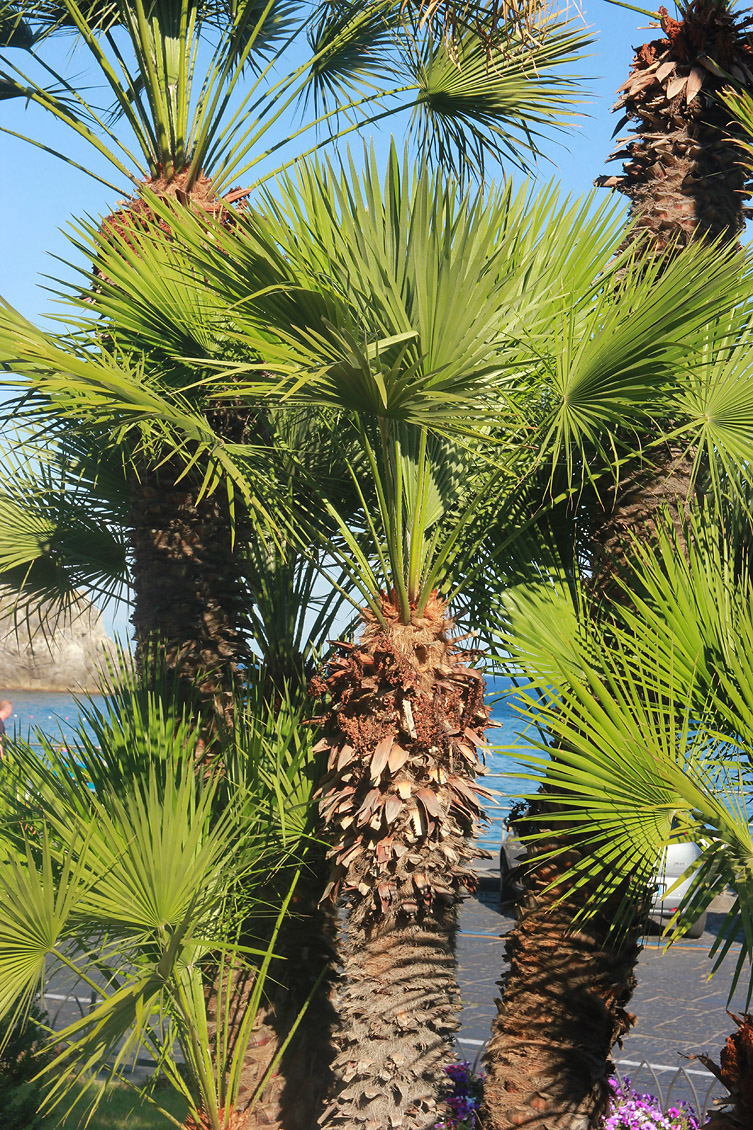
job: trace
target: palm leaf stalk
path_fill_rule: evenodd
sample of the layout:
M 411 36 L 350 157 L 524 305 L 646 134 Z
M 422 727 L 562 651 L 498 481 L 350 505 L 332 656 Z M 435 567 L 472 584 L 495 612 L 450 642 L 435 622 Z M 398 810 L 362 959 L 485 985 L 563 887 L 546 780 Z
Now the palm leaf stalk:
M 602 412 L 604 445 L 618 394 L 621 414 L 641 412 L 682 358 L 701 340 L 710 310 L 737 300 L 739 276 L 729 261 L 698 247 L 697 289 L 688 303 L 687 274 L 672 265 L 656 280 L 628 256 L 613 258 L 621 231 L 618 219 L 579 204 L 562 206 L 551 191 L 532 199 L 509 188 L 486 199 L 459 194 L 451 181 L 402 168 L 393 152 L 383 185 L 372 159 L 362 180 L 351 170 L 304 163 L 231 229 L 176 215 L 182 241 L 192 247 L 198 274 L 237 311 L 233 331 L 239 345 L 260 357 L 256 364 L 233 363 L 233 395 L 268 409 L 338 410 L 361 448 L 350 472 L 362 502 L 356 519 L 340 514 L 336 492 L 323 499 L 339 536 L 320 543 L 343 568 L 361 602 L 362 631 L 355 641 L 343 641 L 314 687 L 321 695 L 327 773 L 320 785 L 320 815 L 332 866 L 329 894 L 346 898 L 347 920 L 333 1093 L 322 1117 L 322 1126 L 429 1126 L 436 1117 L 438 1070 L 458 1021 L 453 945 L 458 893 L 475 882 L 470 866 L 481 803 L 475 779 L 487 720 L 482 678 L 460 646 L 449 600 L 462 601 L 465 577 L 474 575 L 480 554 L 495 553 L 477 519 L 486 509 L 510 511 L 509 543 L 517 535 L 515 499 L 546 460 L 573 460 L 573 432 L 582 407 L 594 436 Z M 564 390 L 597 386 L 599 374 L 613 392 L 587 407 Z M 633 272 L 635 304 L 629 310 L 618 302 L 625 270 Z M 473 304 L 457 304 L 456 295 L 473 292 Z M 680 318 L 675 307 L 679 287 L 686 301 Z M 318 536 L 314 515 L 307 536 Z M 531 434 L 540 445 L 531 459 Z
M 567 829 L 568 849 L 531 827 L 527 831 L 535 854 L 557 872 L 548 896 L 578 887 L 584 897 L 570 936 L 574 941 L 612 910 L 618 939 L 627 913 L 669 844 L 689 839 L 701 845 L 702 854 L 686 877 L 693 880 L 666 932 L 669 943 L 681 936 L 716 894 L 730 887 L 736 898 L 709 950 L 715 972 L 740 940 L 729 996 L 742 984 L 751 1003 L 753 947 L 750 820 L 748 816 L 751 598 L 749 525 L 735 527 L 694 514 L 685 532 L 685 553 L 668 518 L 653 545 L 635 545 L 634 571 L 643 581 L 644 598 L 619 608 L 607 634 L 576 619 L 568 595 L 551 587 L 525 596 L 513 613 L 515 658 L 524 665 L 533 685 L 547 688 L 521 705 L 522 721 L 537 727 L 542 736 L 537 755 L 524 755 L 532 780 L 542 782 L 536 803 L 552 803 L 556 825 Z M 744 1126 L 749 1115 L 750 1071 L 745 1052 L 750 1018 L 744 1018 L 722 1052 L 720 1069 L 702 1057 L 729 1087 L 731 1110 L 712 1116 L 710 1126 Z M 571 635 L 551 639 L 551 619 Z

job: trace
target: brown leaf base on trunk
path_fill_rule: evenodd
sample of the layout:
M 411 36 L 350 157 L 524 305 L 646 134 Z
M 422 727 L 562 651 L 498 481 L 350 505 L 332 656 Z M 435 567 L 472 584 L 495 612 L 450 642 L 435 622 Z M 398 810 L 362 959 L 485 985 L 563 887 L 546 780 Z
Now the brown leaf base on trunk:
M 712 1130 L 749 1130 L 753 1125 L 753 1014 L 747 1013 L 742 1018 L 730 1013 L 737 1026 L 737 1030 L 729 1036 L 721 1053 L 719 1067 L 706 1056 L 697 1056 L 704 1064 L 726 1087 L 730 1096 L 730 1109 L 711 1113 L 705 1126 Z
M 751 22 L 712 0 L 691 0 L 680 21 L 670 18 L 665 8 L 660 8 L 662 37 L 639 47 L 615 107 L 633 124 L 634 136 L 619 139 L 622 144 L 609 160 L 624 160 L 623 175 L 600 177 L 596 183 L 619 190 L 630 199 L 630 216 L 649 237 L 652 249 L 662 251 L 670 244 L 681 247 L 699 237 L 736 242 L 742 231 L 750 180 L 742 154 L 734 144 L 730 112 L 715 97 L 730 84 L 729 74 L 750 90 L 753 85 L 753 57 L 747 34 Z
M 348 905 L 346 976 L 340 1006 L 334 1093 L 321 1124 L 328 1127 L 423 1128 L 431 1125 L 434 1097 L 460 1005 L 453 973 L 454 908 L 462 888 L 476 886 L 470 866 L 481 809 L 474 779 L 479 767 L 477 750 L 488 722 L 483 677 L 463 662 L 463 654 L 450 637 L 453 624 L 441 599 L 433 593 L 424 612 L 403 623 L 392 599 L 382 598 L 384 622 L 365 612 L 365 627 L 357 646 L 340 644 L 340 655 L 330 662 L 327 680 L 318 680 L 313 690 L 331 695 L 331 710 L 323 720 L 329 749 L 328 772 L 321 786 L 320 813 L 334 871 L 327 893 L 335 897 L 341 890 Z
M 335 1093 L 320 1124 L 327 1128 L 383 1130 L 399 1127 L 409 1130 L 431 1130 L 439 1116 L 437 1093 L 443 1065 L 453 1059 L 452 1037 L 457 1027 L 460 998 L 456 980 L 454 946 L 456 908 L 447 906 L 437 918 L 427 913 L 421 920 L 383 929 L 360 929 L 350 924 L 343 971 L 344 990 L 338 1002 L 341 1019 L 335 1065 Z
M 587 896 L 583 891 L 569 897 L 563 888 L 544 889 L 564 870 L 574 864 L 574 853 L 544 862 L 526 874 L 527 891 L 518 908 L 518 920 L 505 941 L 509 970 L 499 982 L 502 993 L 486 1056 L 487 1074 L 482 1121 L 485 1130 L 591 1130 L 599 1125 L 608 1103 L 607 1079 L 613 1071 L 610 1051 L 635 1020 L 625 1009 L 635 986 L 634 968 L 640 948 L 638 924 L 619 934 L 619 942 L 609 930 L 617 915 L 616 907 L 607 905 L 597 915 L 573 927 L 574 916 L 584 907 Z M 553 843 L 537 845 L 537 853 L 554 847 Z

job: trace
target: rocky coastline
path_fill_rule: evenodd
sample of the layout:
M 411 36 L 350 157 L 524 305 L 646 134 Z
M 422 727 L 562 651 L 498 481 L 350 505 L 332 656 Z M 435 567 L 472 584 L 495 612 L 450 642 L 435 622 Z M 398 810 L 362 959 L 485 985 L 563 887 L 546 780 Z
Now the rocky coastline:
M 106 670 L 108 659 L 115 655 L 115 645 L 104 630 L 99 610 L 83 597 L 69 615 L 54 622 L 44 607 L 29 613 L 15 612 L 16 594 L 7 589 L 0 589 L 0 688 L 4 691 L 77 692 L 97 692 L 101 683 L 100 672 Z

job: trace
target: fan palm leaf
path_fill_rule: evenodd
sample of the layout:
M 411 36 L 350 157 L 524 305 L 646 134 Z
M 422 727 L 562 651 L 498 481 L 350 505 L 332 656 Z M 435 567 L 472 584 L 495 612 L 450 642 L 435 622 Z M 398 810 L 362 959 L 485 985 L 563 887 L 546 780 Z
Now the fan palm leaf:
M 74 28 L 114 98 L 121 122 L 116 130 L 66 79 L 49 67 L 46 87 L 9 62 L 5 94 L 32 100 L 91 143 L 122 177 L 165 185 L 180 176 L 179 190 L 191 192 L 202 172 L 210 176 L 218 194 L 303 131 L 298 129 L 270 145 L 264 140 L 297 100 L 313 92 L 317 117 L 303 129 L 325 124 L 344 112 L 357 123 L 397 112 L 407 104 L 420 109 L 414 132 L 418 147 L 437 145 L 464 169 L 463 152 L 472 138 L 473 156 L 467 168 L 477 173 L 483 169 L 484 158 L 512 153 L 519 162 L 536 153 L 535 133 L 549 121 L 566 120 L 577 81 L 558 72 L 571 66 L 589 40 L 583 32 L 567 25 L 543 27 L 532 37 L 511 25 L 505 48 L 493 66 L 484 68 L 478 33 L 468 31 L 460 48 L 473 74 L 459 83 L 455 48 L 420 31 L 397 3 L 375 3 L 366 10 L 323 4 L 308 18 L 295 4 L 279 1 L 197 6 L 187 2 L 145 6 L 141 0 L 114 3 L 93 16 L 89 5 L 62 0 L 30 15 L 44 28 Z M 280 79 L 274 77 L 274 57 L 306 30 L 314 55 Z M 204 64 L 205 47 L 215 26 L 221 33 Z M 332 91 L 338 96 L 336 108 L 326 106 Z
M 55 1056 L 48 1104 L 64 1103 L 74 1079 L 88 1079 L 104 1066 L 115 1077 L 140 1048 L 148 1047 L 171 1083 L 184 1093 L 197 1122 L 219 1130 L 232 1124 L 243 1077 L 243 1060 L 268 987 L 264 984 L 279 941 L 286 953 L 281 927 L 298 865 L 294 853 L 301 852 L 310 828 L 312 736 L 299 728 L 300 708 L 271 709 L 261 698 L 249 705 L 247 734 L 240 730 L 227 750 L 229 771 L 220 782 L 201 781 L 193 769 L 199 734 L 177 698 L 138 689 L 132 674 L 104 707 L 86 706 L 80 738 L 62 749 L 39 733 L 41 748 L 18 742 L 8 753 L 0 834 L 4 864 L 0 898 L 16 909 L 3 916 L 0 961 L 3 967 L 2 1011 L 16 1006 L 10 989 L 17 989 L 22 1005 L 57 964 L 92 988 L 98 999 L 90 1014 L 49 1037 Z M 222 969 L 214 1019 L 209 1018 L 204 977 L 219 965 Z M 245 1010 L 237 1024 L 223 997 L 246 980 Z M 270 875 L 278 875 L 284 897 L 272 916 L 261 888 L 269 889 Z M 176 1068 L 172 1048 L 176 1038 L 185 1055 L 187 1075 Z M 256 945 L 248 937 L 254 921 L 262 942 Z

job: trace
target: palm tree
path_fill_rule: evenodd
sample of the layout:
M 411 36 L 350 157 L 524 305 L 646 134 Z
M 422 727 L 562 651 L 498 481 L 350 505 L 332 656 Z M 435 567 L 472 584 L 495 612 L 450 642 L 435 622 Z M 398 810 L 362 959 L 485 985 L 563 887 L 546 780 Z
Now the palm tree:
M 692 516 L 682 545 L 667 517 L 655 544 L 635 543 L 632 564 L 645 596 L 618 607 L 608 633 L 595 627 L 594 617 L 576 614 L 568 593 L 552 585 L 529 591 L 514 606 L 510 637 L 514 660 L 541 691 L 522 708 L 522 720 L 540 729 L 539 754 L 524 757 L 541 786 L 536 803 L 553 805 L 558 841 L 537 834 L 534 848 L 556 869 L 558 890 L 576 882 L 585 896 L 570 937 L 579 952 L 578 934 L 603 934 L 603 916 L 610 916 L 618 940 L 626 908 L 656 872 L 664 848 L 687 838 L 702 846 L 689 890 L 667 930 L 670 941 L 682 935 L 715 895 L 730 886 L 737 897 L 709 951 L 717 971 L 734 941 L 742 939 L 729 996 L 742 981 L 753 994 L 751 835 L 747 804 L 750 752 L 752 611 L 750 524 L 737 520 Z M 711 1121 L 715 1126 L 744 1125 L 749 1115 L 750 1075 L 745 1055 L 735 1059 L 733 1048 L 746 1042 L 747 1022 L 722 1054 L 721 1075 L 737 1104 L 734 1110 Z M 562 859 L 561 827 L 567 828 L 567 858 Z M 552 621 L 566 634 L 552 638 Z
M 609 1050 L 630 1021 L 627 1006 L 633 989 L 643 902 L 638 885 L 630 913 L 622 906 L 623 930 L 616 945 L 610 926 L 616 912 L 613 906 L 574 936 L 570 924 L 582 915 L 585 893 L 577 887 L 569 891 L 564 867 L 555 853 L 572 847 L 566 823 L 560 820 L 554 800 L 536 801 L 521 819 L 530 832 L 536 826 L 550 854 L 526 871 L 527 892 L 518 909 L 518 920 L 506 943 L 510 965 L 489 1051 L 490 1073 L 486 1115 L 492 1126 L 511 1127 L 523 1109 L 542 1107 L 539 1115 L 530 1113 L 530 1126 L 545 1126 L 553 1117 L 579 1117 L 583 1125 L 596 1124 L 606 1102 Z M 697 454 L 697 465 L 705 468 L 709 505 L 724 485 L 747 480 L 752 438 L 748 400 L 748 332 L 744 314 L 739 337 L 728 322 L 729 338 L 720 325 L 721 342 L 701 347 L 697 369 L 678 370 L 653 403 L 654 419 L 669 419 Z M 571 442 L 575 444 L 581 466 L 590 469 L 595 466 L 590 444 L 594 422 L 582 404 L 582 423 L 572 419 Z M 561 640 L 561 667 L 580 662 L 567 648 L 574 615 L 560 625 L 549 609 L 544 615 L 546 631 Z M 557 1014 L 558 1039 L 532 1054 L 525 1043 L 533 1031 L 549 1031 L 553 1014 Z M 631 569 L 618 597 L 628 604 L 639 597 L 643 580 Z M 618 611 L 594 598 L 579 611 L 612 620 Z M 571 559 L 560 566 L 560 579 L 566 594 L 578 578 Z M 608 645 L 610 637 L 607 625 L 598 628 L 598 619 L 593 626 L 595 651 Z M 505 635 L 496 648 L 503 653 L 513 646 L 522 664 L 523 643 Z M 508 1087 L 510 1075 L 527 1068 L 527 1080 L 515 1093 Z M 562 955 L 562 962 L 541 959 L 543 951 Z M 505 616 L 505 605 L 497 610 L 498 621 Z M 594 1039 L 583 1040 L 583 1031 L 591 1032 Z M 586 980 L 595 991 L 583 993 Z M 583 582 L 593 589 L 592 577 Z
M 730 116 L 717 95 L 733 78 L 744 85 L 752 81 L 745 25 L 723 4 L 699 2 L 681 6 L 681 22 L 671 19 L 663 8 L 656 16 L 666 37 L 640 47 L 616 107 L 625 114 L 617 129 L 634 122 L 635 136 L 613 156 L 626 158 L 623 174 L 598 180 L 629 196 L 631 225 L 625 240 L 649 263 L 662 256 L 665 261 L 696 238 L 732 244 L 741 234 L 750 177 L 733 142 Z M 556 1105 L 582 1102 L 594 1077 L 602 1080 L 584 1117 L 597 1118 L 606 1098 L 602 1083 L 611 1046 L 627 1029 L 645 894 L 637 884 L 631 915 L 623 909 L 624 928 L 616 945 L 609 929 L 611 906 L 584 936 L 578 960 L 568 937 L 570 922 L 580 914 L 585 893 L 577 889 L 564 899 L 564 879 L 549 892 L 562 868 L 556 857 L 527 873 L 529 888 L 507 948 L 512 965 L 490 1049 L 493 1082 L 486 1107 L 493 1126 L 507 1126 L 515 1111 L 516 1097 L 505 1093 L 501 1083 L 525 1018 L 544 999 L 555 1003 L 563 1061 Z M 678 387 L 656 410 L 647 429 L 614 434 L 622 458 L 619 477 L 594 477 L 579 501 L 579 523 L 588 536 L 578 546 L 594 592 L 610 599 L 588 605 L 593 614 L 612 615 L 611 599 L 632 600 L 632 589 L 640 585 L 629 566 L 631 538 L 654 539 L 662 512 L 671 511 L 680 541 L 683 537 L 685 510 L 698 484 L 715 492 L 716 459 L 732 437 L 728 433 L 718 451 L 709 440 L 709 431 L 724 425 L 722 403 L 731 404 L 746 378 L 744 361 L 723 351 L 709 353 L 702 397 L 712 409 L 705 425 L 697 411 L 700 380 L 688 402 Z M 524 818 L 535 822 L 551 853 L 560 840 L 563 851 L 571 841 L 558 822 L 556 805 L 536 801 Z M 531 952 L 530 939 L 545 930 L 549 952 L 563 955 L 562 965 L 553 965 Z M 584 1048 L 585 1064 L 570 1053 L 584 1024 L 599 1032 L 599 1039 Z M 562 992 L 560 970 L 569 967 L 572 973 L 566 994 Z M 584 971 L 593 981 L 596 992 L 583 994 Z M 554 1069 L 544 1054 L 543 1076 L 548 1080 Z M 738 446 L 744 435 L 733 438 L 741 464 L 747 458 Z M 531 1089 L 536 1088 L 536 1065 L 531 1069 Z
M 305 132 L 321 127 L 338 136 L 366 121 L 410 109 L 409 131 L 419 149 L 480 174 L 486 160 L 508 153 L 521 162 L 537 150 L 541 130 L 564 120 L 575 82 L 559 71 L 573 62 L 588 37 L 568 27 L 548 26 L 535 41 L 517 26 L 510 28 L 503 53 L 490 67 L 479 35 L 468 29 L 453 46 L 435 39 L 396 4 L 321 6 L 312 15 L 291 3 L 194 6 L 186 0 L 149 6 L 138 0 L 103 7 L 63 0 L 59 4 L 10 6 L 50 39 L 53 31 L 74 32 L 114 101 L 118 122 L 109 125 L 92 100 L 45 64 L 41 47 L 33 56 L 56 86 L 52 91 L 7 59 L 6 97 L 17 95 L 40 107 L 93 146 L 117 179 L 100 178 L 107 187 L 127 192 L 130 199 L 104 222 L 103 233 L 133 241 L 151 214 L 144 195 L 145 188 L 233 221 L 233 206 L 249 196 L 278 150 L 294 152 Z M 205 453 L 212 448 L 237 449 L 265 442 L 266 423 L 226 402 L 221 409 L 207 391 L 180 377 L 179 365 L 163 374 L 160 337 L 152 335 L 143 359 L 152 379 L 171 400 L 191 401 L 203 419 L 158 440 L 154 428 L 128 436 L 131 498 L 128 538 L 138 656 L 151 653 L 157 636 L 173 668 L 183 670 L 187 686 L 199 682 L 201 699 L 215 726 L 224 723 L 244 665 L 248 663 L 247 580 L 235 546 L 255 523 L 253 509 L 235 482 L 227 491 L 207 490 Z M 314 118 L 302 126 L 288 127 L 290 109 L 313 96 Z M 293 69 L 277 77 L 278 55 L 292 46 Z M 298 63 L 294 44 L 308 37 L 310 56 Z M 82 403 L 81 430 L 88 435 L 93 421 Z M 241 192 L 231 186 L 254 172 L 255 181 Z M 102 311 L 96 292 L 84 300 Z M 98 264 L 101 287 L 109 283 Z
M 616 407 L 639 414 L 700 336 L 713 306 L 736 301 L 738 267 L 700 247 L 692 250 L 697 273 L 671 265 L 660 274 L 615 253 L 620 227 L 609 213 L 578 204 L 560 206 L 551 190 L 532 200 L 509 189 L 485 198 L 459 195 L 450 180 L 401 167 L 393 151 L 382 188 L 373 158 L 360 182 L 353 171 L 304 162 L 231 228 L 154 203 L 195 257 L 196 274 L 235 311 L 234 339 L 264 363 L 234 364 L 232 395 L 275 412 L 286 406 L 341 413 L 340 434 L 354 436 L 361 453 L 349 469 L 362 504 L 359 515 L 341 514 L 336 491 L 322 500 L 338 535 L 333 538 L 312 515 L 304 538 L 321 544 L 343 568 L 361 605 L 362 630 L 356 642 L 343 641 L 315 688 L 321 697 L 328 771 L 320 787 L 320 815 L 332 862 L 331 897 L 343 893 L 348 908 L 334 1087 L 322 1126 L 429 1126 L 435 1118 L 438 1070 L 457 1022 L 453 945 L 458 892 L 475 881 L 469 868 L 481 805 L 475 779 L 487 719 L 482 678 L 457 637 L 453 609 L 462 607 L 465 584 L 501 565 L 509 547 L 491 544 L 486 515 L 505 512 L 509 546 L 541 505 L 539 470 L 545 457 L 568 460 L 580 411 L 605 444 Z M 586 403 L 586 391 L 601 382 L 613 392 Z M 625 272 L 629 273 L 633 304 L 623 302 Z M 473 294 L 473 303 L 458 303 L 460 293 Z
M 623 159 L 623 173 L 599 178 L 598 183 L 615 189 L 629 198 L 631 227 L 628 238 L 641 240 L 644 254 L 675 253 L 694 239 L 717 240 L 722 244 L 736 244 L 742 233 L 751 186 L 750 170 L 738 145 L 740 131 L 723 96 L 734 87 L 741 98 L 753 84 L 753 59 L 748 35 L 749 17 L 736 14 L 726 0 L 692 0 L 678 4 L 678 20 L 662 8 L 655 16 L 661 37 L 637 48 L 628 80 L 620 87 L 615 110 L 623 115 L 616 130 L 629 124 L 632 134 L 621 139 L 610 160 Z M 631 535 L 653 537 L 658 516 L 666 505 L 675 512 L 678 532 L 683 528 L 683 510 L 697 486 L 696 454 L 671 426 L 664 426 L 668 440 L 648 433 L 643 439 L 644 458 L 626 468 L 618 487 L 607 489 L 594 511 L 591 553 L 597 586 L 608 587 L 612 575 L 624 568 Z
M 91 1013 L 48 1036 L 51 1061 L 42 1071 L 48 1108 L 67 1103 L 77 1081 L 90 1082 L 99 1070 L 116 1079 L 142 1048 L 154 1055 L 158 1074 L 184 1095 L 188 1108 L 187 1130 L 232 1130 L 246 1124 L 247 1112 L 259 1101 L 276 1063 L 244 1098 L 244 1051 L 253 1038 L 268 978 L 277 971 L 276 941 L 295 888 L 311 805 L 312 734 L 301 733 L 299 711 L 262 709 L 246 714 L 247 725 L 233 747 L 225 747 L 227 772 L 220 778 L 203 779 L 194 772 L 197 729 L 175 695 L 150 693 L 128 684 L 117 689 L 105 709 L 86 707 L 78 737 L 64 749 L 40 733 L 34 746 L 16 742 L 6 754 L 0 835 L 3 868 L 0 897 L 3 907 L 0 1013 L 23 1013 L 46 978 L 58 967 L 97 995 Z M 285 894 L 277 909 L 270 943 L 252 941 L 267 934 L 269 874 L 277 874 Z M 241 1016 L 232 1008 L 239 984 L 246 987 Z M 175 1061 L 175 1043 L 183 1055 L 183 1067 Z M 145 1093 L 154 1102 L 153 1085 Z

